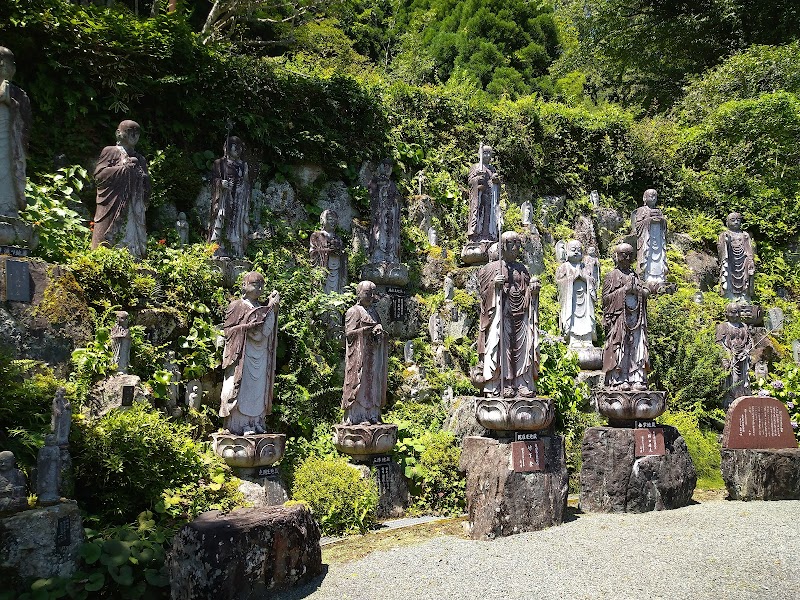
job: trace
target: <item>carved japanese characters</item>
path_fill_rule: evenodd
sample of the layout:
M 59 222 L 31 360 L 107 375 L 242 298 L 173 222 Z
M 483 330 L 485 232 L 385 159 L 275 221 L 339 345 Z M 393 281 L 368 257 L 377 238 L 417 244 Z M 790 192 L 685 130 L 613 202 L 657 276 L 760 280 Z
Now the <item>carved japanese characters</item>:
M 311 262 L 316 266 L 325 269 L 325 279 L 323 283 L 323 289 L 324 293 L 341 292 L 347 284 L 347 256 L 342 240 L 335 232 L 338 222 L 338 214 L 332 210 L 324 210 L 320 216 L 320 221 L 322 229 L 311 234 L 310 239 L 310 252 Z
M 736 303 L 730 303 L 726 308 L 726 321 L 717 325 L 715 337 L 716 341 L 724 350 L 723 366 L 727 373 L 724 384 L 725 394 L 723 401 L 723 408 L 727 410 L 733 401 L 740 396 L 747 396 L 751 395 L 749 373 L 751 360 L 750 356 L 753 346 L 748 327 L 741 319 L 741 306 Z
M 666 254 L 666 239 L 667 223 L 662 210 L 656 207 L 657 191 L 653 189 L 649 189 L 644 192 L 643 199 L 643 205 L 632 214 L 632 233 L 636 235 L 638 243 L 637 259 L 640 279 L 652 290 L 656 291 L 666 283 L 666 276 L 668 272 Z
M 590 347 L 595 337 L 595 321 L 596 283 L 592 265 L 587 264 L 583 259 L 581 244 L 578 240 L 570 240 L 566 245 L 567 260 L 558 266 L 555 275 L 556 283 L 558 287 L 560 308 L 559 317 L 559 323 L 561 331 L 570 347 Z
M 734 302 L 749 302 L 752 297 L 755 268 L 753 245 L 749 234 L 741 229 L 742 221 L 741 213 L 733 212 L 728 215 L 727 222 L 728 229 L 720 234 L 718 241 L 718 253 L 720 265 L 720 293 L 726 298 Z
M 252 190 L 248 165 L 241 157 L 245 146 L 237 136 L 231 136 L 226 141 L 224 148 L 224 156 L 213 163 L 211 184 L 212 198 L 209 224 L 208 241 L 217 243 L 219 247 L 216 252 L 217 256 L 240 258 L 244 256 L 249 232 L 249 215 Z

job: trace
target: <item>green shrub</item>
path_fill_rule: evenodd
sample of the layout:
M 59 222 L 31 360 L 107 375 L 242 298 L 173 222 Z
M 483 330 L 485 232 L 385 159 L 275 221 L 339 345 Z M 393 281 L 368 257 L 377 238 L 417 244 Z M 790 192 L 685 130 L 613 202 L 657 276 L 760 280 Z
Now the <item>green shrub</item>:
M 692 413 L 668 410 L 658 419 L 660 423 L 673 426 L 679 431 L 685 441 L 693 462 L 697 475 L 697 487 L 701 489 L 715 489 L 724 487 L 720 469 L 721 461 L 720 447 L 717 439 L 718 434 L 713 431 L 701 430 L 699 423 L 698 416 Z
M 105 310 L 112 306 L 120 306 L 125 309 L 138 305 L 152 296 L 156 290 L 156 281 L 150 272 L 141 270 L 133 257 L 126 249 L 112 248 L 101 246 L 96 249 L 76 256 L 69 266 L 91 305 L 100 310 Z
M 292 490 L 292 499 L 307 504 L 315 518 L 319 520 L 322 532 L 328 535 L 357 532 L 364 533 L 372 527 L 376 520 L 376 511 L 379 499 L 377 485 L 371 478 L 363 478 L 359 470 L 348 464 L 347 460 L 335 458 L 324 459 L 311 456 L 296 470 Z
M 414 509 L 422 512 L 451 516 L 463 514 L 466 504 L 464 475 L 459 469 L 461 449 L 454 435 L 448 432 L 428 432 L 418 442 L 425 448 L 420 452 L 417 464 L 419 468 L 419 494 L 415 494 Z

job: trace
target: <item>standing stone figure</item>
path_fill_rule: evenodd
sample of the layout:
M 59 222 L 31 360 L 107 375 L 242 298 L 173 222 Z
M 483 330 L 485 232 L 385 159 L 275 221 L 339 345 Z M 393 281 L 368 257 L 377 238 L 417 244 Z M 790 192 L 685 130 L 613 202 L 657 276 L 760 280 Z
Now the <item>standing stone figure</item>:
M 733 212 L 728 215 L 726 222 L 728 229 L 720 234 L 718 241 L 718 253 L 720 264 L 720 292 L 725 298 L 734 302 L 749 302 L 752 297 L 755 268 L 753 245 L 749 234 L 741 229 L 742 217 L 740 213 Z
M 188 243 L 189 230 L 189 226 L 187 218 L 185 212 L 179 212 L 176 222 L 176 230 L 178 234 L 179 240 L 179 245 L 182 247 Z
M 347 257 L 342 240 L 335 232 L 338 222 L 338 214 L 334 211 L 329 209 L 323 211 L 320 216 L 321 230 L 313 232 L 310 237 L 310 251 L 311 261 L 315 266 L 325 268 L 326 276 L 323 286 L 324 293 L 341 292 L 347 284 Z
M 632 233 L 636 235 L 638 242 L 638 260 L 639 274 L 643 283 L 655 291 L 666 283 L 666 278 L 668 270 L 666 255 L 666 240 L 667 222 L 661 209 L 655 207 L 657 199 L 657 190 L 649 189 L 644 192 L 643 199 L 643 205 L 632 214 Z
M 716 342 L 723 347 L 725 354 L 723 361 L 723 367 L 727 372 L 725 383 L 725 396 L 723 400 L 723 407 L 726 411 L 733 401 L 740 396 L 746 396 L 751 394 L 749 372 L 751 360 L 750 356 L 753 346 L 748 326 L 741 319 L 741 305 L 737 303 L 731 303 L 726 306 L 726 321 L 717 325 L 715 335 Z
M 62 471 L 61 466 L 61 451 L 56 442 L 56 434 L 46 434 L 45 439 L 45 444 L 39 451 L 37 457 L 37 481 L 36 492 L 38 496 L 38 503 L 45 506 L 58 503 L 61 498 L 60 492 Z
M 51 429 L 56 437 L 56 445 L 61 446 L 66 446 L 69 442 L 69 435 L 71 426 L 72 410 L 71 405 L 65 398 L 65 389 L 60 387 L 57 391 L 52 404 L 51 423 Z
M 252 191 L 248 165 L 241 157 L 245 147 L 239 137 L 232 136 L 226 139 L 223 158 L 215 160 L 212 170 L 211 190 L 212 195 L 208 242 L 217 242 L 219 247 L 216 252 L 217 256 L 240 258 L 244 256 L 248 237 L 250 203 Z
M 130 363 L 130 353 L 132 341 L 128 324 L 129 314 L 125 311 L 115 311 L 116 322 L 111 331 L 111 341 L 114 361 L 117 365 L 117 373 L 127 374 Z
M 346 352 L 345 361 L 345 378 L 343 388 L 342 407 L 344 411 L 343 425 L 372 424 L 382 423 L 380 414 L 382 408 L 386 403 L 388 372 L 388 337 L 381 324 L 379 315 L 374 306 L 376 285 L 369 281 L 361 281 L 357 287 L 358 303 L 350 308 L 345 315 Z
M 18 239 L 30 234 L 21 230 L 22 225 L 18 218 L 18 213 L 26 208 L 25 188 L 26 184 L 26 161 L 32 116 L 29 99 L 25 92 L 11 82 L 16 72 L 16 66 L 13 53 L 7 48 L 0 46 L 0 244 L 11 244 L 20 241 L 29 241 Z
M 477 274 L 480 297 L 480 315 L 478 345 L 479 364 L 476 370 L 483 382 L 483 392 L 488 396 L 509 398 L 535 396 L 539 361 L 538 304 L 540 284 L 538 280 L 530 277 L 526 267 L 517 260 L 520 252 L 522 241 L 518 233 L 509 231 L 502 234 L 500 245 L 500 259 L 481 267 Z
M 387 158 L 380 163 L 376 173 L 367 185 L 371 199 L 371 228 L 369 244 L 370 261 L 375 264 L 383 263 L 396 264 L 400 262 L 399 254 L 400 234 L 400 194 L 395 184 L 390 178 L 392 172 L 393 162 Z
M 634 249 L 630 244 L 622 243 L 615 248 L 615 269 L 605 276 L 602 288 L 603 322 L 607 337 L 603 354 L 603 370 L 605 374 L 605 386 L 613 389 L 642 391 L 647 389 L 647 374 L 650 368 L 647 340 L 647 329 L 646 306 L 649 290 L 639 278 L 631 266 L 634 259 Z
M 600 278 L 601 275 L 600 264 L 596 246 L 588 246 L 586 255 L 583 257 L 583 261 L 587 266 L 592 274 L 595 286 L 595 297 L 599 297 L 601 279 Z
M 595 337 L 595 320 L 596 284 L 591 266 L 584 262 L 582 253 L 581 242 L 577 240 L 570 240 L 566 245 L 567 260 L 556 269 L 555 277 L 558 288 L 560 305 L 559 322 L 561 332 L 565 337 L 570 347 L 590 347 Z
M 276 290 L 271 292 L 265 305 L 260 304 L 259 299 L 262 295 L 265 283 L 264 276 L 257 272 L 248 272 L 242 280 L 242 297 L 232 302 L 227 308 L 223 327 L 225 340 L 222 365 L 225 370 L 219 415 L 224 417 L 224 428 L 234 435 L 265 434 L 265 417 L 271 413 L 277 342 L 277 320 L 280 296 Z
M 179 397 L 181 377 L 181 372 L 176 362 L 175 350 L 168 350 L 163 365 L 163 370 L 170 374 L 170 378 L 167 389 L 169 399 L 167 404 L 170 409 L 177 407 Z
M 493 150 L 491 146 L 481 145 L 480 161 L 470 167 L 468 176 L 469 194 L 469 217 L 467 233 L 469 242 L 498 241 L 500 232 L 502 228 L 502 216 L 499 205 L 500 191 L 500 179 L 495 167 L 491 165 Z
M 94 174 L 97 188 L 96 209 L 93 228 L 92 243 L 93 250 L 102 244 L 115 247 L 125 247 L 135 258 L 143 258 L 146 253 L 147 236 L 145 215 L 148 204 L 151 184 L 146 161 L 143 155 L 135 150 L 141 132 L 139 124 L 129 119 L 120 123 L 116 131 L 117 144 L 103 149 L 97 162 Z
M 28 507 L 27 498 L 26 480 L 24 475 L 15 465 L 15 457 L 13 453 L 9 451 L 0 451 L 0 514 L 21 511 Z

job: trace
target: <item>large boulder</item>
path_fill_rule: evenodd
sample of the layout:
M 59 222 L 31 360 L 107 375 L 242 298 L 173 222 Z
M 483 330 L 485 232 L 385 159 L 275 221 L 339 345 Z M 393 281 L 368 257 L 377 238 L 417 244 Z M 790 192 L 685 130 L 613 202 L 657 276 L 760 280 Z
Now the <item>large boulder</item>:
M 772 449 L 732 449 L 722 448 L 721 472 L 731 500 L 800 500 L 800 448 Z
M 322 572 L 322 568 L 319 527 L 305 507 L 296 505 L 287 507 L 279 507 L 240 509 L 227 514 L 216 511 L 206 512 L 180 530 L 174 539 L 169 562 L 172 600 L 235 600 L 267 597 L 268 592 L 288 588 L 311 580 Z

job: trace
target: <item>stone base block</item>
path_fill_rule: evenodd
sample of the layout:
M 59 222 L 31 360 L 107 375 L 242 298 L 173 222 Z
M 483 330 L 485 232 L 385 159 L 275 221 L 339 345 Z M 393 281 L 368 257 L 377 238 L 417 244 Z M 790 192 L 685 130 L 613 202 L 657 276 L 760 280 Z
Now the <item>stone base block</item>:
M 514 472 L 512 457 L 512 444 L 484 437 L 464 437 L 460 468 L 466 472 L 466 494 L 471 538 L 483 540 L 525 532 L 539 530 L 562 523 L 567 506 L 568 482 L 563 436 L 542 437 L 544 451 L 544 470 L 536 472 Z
M 28 578 L 70 577 L 76 570 L 79 557 L 79 550 L 84 540 L 83 522 L 77 504 L 72 501 L 47 507 L 24 511 L 0 520 L 0 581 L 10 584 Z
M 471 265 L 480 265 L 488 263 L 488 248 L 495 242 L 489 241 L 485 241 L 483 242 L 469 242 L 462 248 L 461 259 L 464 264 Z
M 377 510 L 377 518 L 382 519 L 402 517 L 410 502 L 410 496 L 406 479 L 400 466 L 388 457 L 375 457 L 373 466 L 363 465 L 350 465 L 359 470 L 363 478 L 371 477 L 377 482 L 379 493 L 379 502 Z M 384 458 L 388 460 L 382 462 Z
M 730 449 L 722 448 L 721 472 L 731 500 L 800 500 L 800 448 L 776 449 Z
M 101 417 L 115 409 L 131 406 L 133 402 L 149 402 L 150 400 L 141 383 L 141 379 L 135 375 L 118 373 L 100 381 L 91 388 L 88 397 L 89 412 L 92 417 Z
M 696 482 L 696 472 L 684 440 L 675 428 L 667 425 L 663 427 L 665 456 L 635 457 L 635 436 L 633 428 L 595 427 L 589 428 L 585 433 L 582 444 L 582 465 L 580 477 L 580 509 L 586 512 L 630 512 L 635 513 L 678 508 L 690 504 Z
M 460 396 L 455 398 L 451 406 L 448 411 L 449 414 L 444 423 L 443 429 L 451 432 L 460 440 L 467 436 L 472 436 L 487 437 L 489 430 L 478 422 L 476 418 L 476 409 L 478 401 L 484 398 L 472 396 Z
M 239 600 L 247 598 L 267 598 L 270 591 L 289 588 L 311 580 L 322 572 L 320 530 L 309 511 L 301 505 L 291 507 L 249 508 L 236 510 L 227 514 L 216 511 L 206 512 L 180 530 L 174 539 L 169 562 L 172 600 Z
M 35 250 L 39 243 L 38 233 L 34 231 L 32 227 L 17 216 L 3 215 L 0 218 L 0 245 L 7 246 L 20 246 Z
M 242 482 L 239 487 L 248 502 L 252 503 L 254 508 L 263 508 L 273 506 L 280 506 L 288 500 L 288 494 L 287 487 L 283 479 L 277 471 L 277 467 L 269 467 L 270 474 L 266 476 L 258 474 L 259 469 L 235 469 L 236 475 Z

